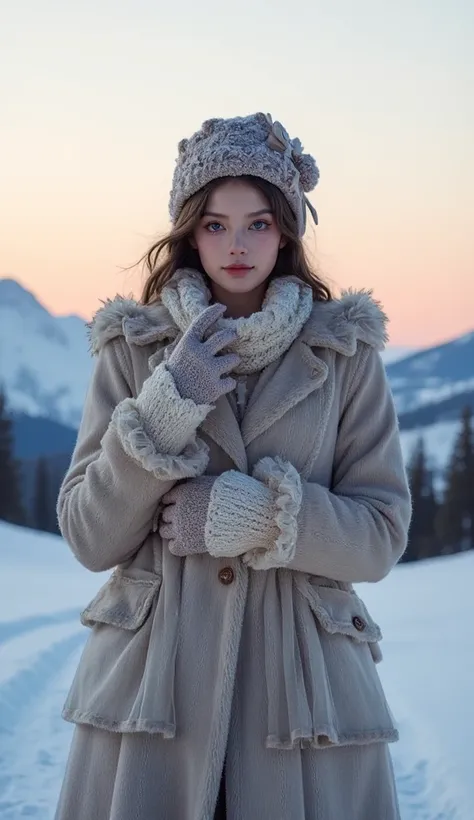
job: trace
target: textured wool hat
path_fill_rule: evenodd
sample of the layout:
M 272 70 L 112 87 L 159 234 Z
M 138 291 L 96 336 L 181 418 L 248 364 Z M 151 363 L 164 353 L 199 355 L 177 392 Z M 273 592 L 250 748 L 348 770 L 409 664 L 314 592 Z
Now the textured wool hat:
M 246 175 L 259 177 L 273 184 L 284 194 L 296 217 L 299 235 L 303 236 L 306 225 L 306 206 L 310 211 L 316 224 L 318 223 L 316 211 L 304 194 L 314 189 L 319 179 L 319 171 L 313 156 L 304 153 L 299 138 L 291 139 L 281 123 L 272 120 L 272 116 L 260 112 L 250 116 L 227 119 L 216 118 L 205 121 L 200 129 L 189 138 L 180 141 L 169 204 L 170 220 L 175 223 L 186 200 L 212 180 L 223 177 L 235 177 Z

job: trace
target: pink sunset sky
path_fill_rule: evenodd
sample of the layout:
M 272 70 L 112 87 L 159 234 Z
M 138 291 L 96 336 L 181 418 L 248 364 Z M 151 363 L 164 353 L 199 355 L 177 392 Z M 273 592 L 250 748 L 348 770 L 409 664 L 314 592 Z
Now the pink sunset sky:
M 346 0 L 257 3 L 253 0 L 221 5 L 209 0 L 158 3 L 154 0 L 84 0 L 77 4 L 54 0 L 16 0 L 3 8 L 0 29 L 0 82 L 2 106 L 0 196 L 0 277 L 11 276 L 29 289 L 54 313 L 77 313 L 89 318 L 101 300 L 118 292 L 140 294 L 143 277 L 138 270 L 123 273 L 168 226 L 167 203 L 177 143 L 210 116 L 233 116 L 263 110 L 282 122 L 317 159 L 322 179 L 312 196 L 321 224 L 306 237 L 322 272 L 337 290 L 350 286 L 372 288 L 391 318 L 391 343 L 411 345 L 433 344 L 474 328 L 474 4 L 465 1 L 400 0 L 396 3 Z

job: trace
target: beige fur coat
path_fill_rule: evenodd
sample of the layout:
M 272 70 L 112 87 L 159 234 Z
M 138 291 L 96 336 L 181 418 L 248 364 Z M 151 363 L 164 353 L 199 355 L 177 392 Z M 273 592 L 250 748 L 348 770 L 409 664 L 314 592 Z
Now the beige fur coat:
M 164 416 L 142 419 L 134 401 L 151 372 L 162 362 L 166 347 L 180 336 L 165 308 L 118 299 L 106 304 L 92 323 L 91 340 L 97 360 L 72 461 L 60 492 L 58 511 L 62 533 L 80 562 L 93 571 L 116 569 L 83 614 L 83 623 L 92 628 L 63 713 L 78 725 L 57 816 L 69 820 L 153 818 L 165 820 L 212 820 L 223 762 L 227 753 L 227 809 L 230 820 L 255 818 L 325 820 L 391 820 L 399 817 L 387 744 L 398 737 L 377 673 L 381 632 L 351 584 L 383 579 L 405 550 L 410 514 L 410 503 L 394 406 L 379 352 L 385 340 L 385 316 L 367 293 L 349 293 L 330 303 L 315 303 L 310 319 L 287 353 L 260 373 L 240 425 L 227 396 L 204 418 L 163 381 L 170 417 L 181 413 L 183 438 L 167 448 Z M 206 472 L 217 476 L 229 470 L 255 475 L 274 492 L 275 510 L 283 510 L 271 562 L 221 558 L 205 553 L 178 559 L 161 541 L 157 528 L 161 498 L 175 482 Z M 228 520 L 214 516 L 217 541 L 232 538 Z

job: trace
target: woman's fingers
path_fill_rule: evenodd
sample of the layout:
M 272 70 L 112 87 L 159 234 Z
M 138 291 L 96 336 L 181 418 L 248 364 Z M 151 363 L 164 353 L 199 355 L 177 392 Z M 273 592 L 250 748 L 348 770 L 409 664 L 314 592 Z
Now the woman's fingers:
M 221 374 L 226 374 L 230 373 L 237 367 L 240 362 L 240 357 L 236 354 L 227 354 L 218 357 L 219 367 Z
M 236 387 L 236 381 L 229 377 L 221 380 L 222 384 L 222 388 L 225 393 L 228 393 L 233 391 Z
M 217 331 L 212 335 L 208 339 L 205 343 L 205 347 L 210 353 L 214 355 L 218 353 L 227 345 L 231 344 L 237 337 L 236 331 L 231 328 L 229 328 L 219 331 Z
M 168 541 L 175 538 L 175 534 L 173 525 L 169 524 L 161 523 L 159 528 L 160 536 L 164 539 Z
M 161 520 L 167 523 L 172 523 L 174 516 L 174 505 L 167 505 L 163 510 L 161 514 Z
M 178 500 L 179 486 L 180 485 L 176 485 L 164 495 L 161 500 L 165 505 L 174 504 Z
M 218 303 L 216 303 L 205 309 L 194 321 L 192 325 L 194 331 L 200 340 L 202 340 L 207 332 L 218 319 L 222 317 L 226 310 L 226 306 Z

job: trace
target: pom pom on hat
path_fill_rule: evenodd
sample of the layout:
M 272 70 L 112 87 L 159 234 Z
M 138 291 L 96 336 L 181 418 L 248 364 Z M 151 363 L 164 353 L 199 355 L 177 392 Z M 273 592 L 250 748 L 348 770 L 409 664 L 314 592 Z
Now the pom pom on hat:
M 303 189 L 306 193 L 312 191 L 316 186 L 319 180 L 319 171 L 315 159 L 309 154 L 298 154 L 293 157 L 294 163 L 300 174 L 300 181 Z

